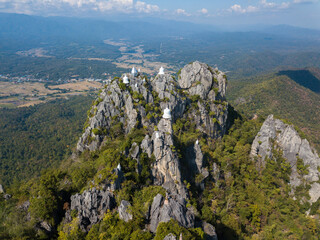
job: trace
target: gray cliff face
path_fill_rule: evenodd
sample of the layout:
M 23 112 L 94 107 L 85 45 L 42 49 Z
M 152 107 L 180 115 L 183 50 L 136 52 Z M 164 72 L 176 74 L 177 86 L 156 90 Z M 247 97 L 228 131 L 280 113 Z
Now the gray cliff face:
M 170 119 L 161 119 L 158 125 L 158 131 L 155 131 L 152 136 L 153 148 L 153 153 L 156 159 L 152 167 L 152 172 L 155 179 L 154 184 L 158 185 L 162 185 L 169 193 L 174 194 L 178 194 L 186 199 L 187 195 L 187 192 L 182 180 L 180 164 L 177 152 L 174 152 L 173 149 L 174 144 L 173 137 L 172 123 Z
M 194 227 L 195 218 L 193 214 L 190 210 L 186 208 L 186 203 L 184 198 L 179 198 L 178 196 L 175 198 L 168 196 L 165 198 L 159 193 L 154 199 L 151 207 L 150 214 L 150 224 L 149 228 L 151 232 L 156 232 L 157 227 L 160 222 L 167 222 L 171 219 L 175 220 L 182 226 L 187 228 Z
M 190 112 L 189 115 L 197 124 L 199 130 L 212 138 L 222 137 L 226 133 L 227 127 L 226 123 L 228 112 L 227 113 L 228 105 L 225 101 L 226 87 L 226 77 L 222 72 L 216 69 L 214 70 L 206 64 L 197 61 L 184 67 L 181 71 L 178 81 L 181 88 L 186 90 L 191 96 L 199 96 L 201 100 L 197 102 L 197 108 Z
M 196 178 L 196 176 L 198 176 L 198 180 L 197 184 L 201 186 L 202 189 L 204 189 L 204 180 L 209 176 L 209 172 L 205 166 L 204 165 L 204 161 L 203 163 L 204 158 L 199 141 L 197 140 L 195 143 L 188 148 L 187 149 L 185 154 L 186 158 L 186 162 L 188 165 L 189 169 L 188 173 L 189 177 L 189 182 L 190 181 L 194 180 L 190 177 Z
M 93 188 L 94 189 L 84 191 L 82 194 L 76 194 L 71 197 L 71 210 L 76 210 L 78 214 L 79 219 L 80 227 L 83 231 L 88 231 L 92 225 L 98 223 L 106 212 L 108 210 L 112 210 L 115 206 L 115 200 L 113 194 L 108 191 L 104 191 Z
M 261 128 L 252 145 L 251 151 L 251 155 L 257 157 L 259 167 L 264 167 L 265 163 L 264 159 L 267 157 L 271 159 L 272 157 L 272 149 L 275 147 L 283 151 L 283 157 L 290 163 L 292 172 L 290 178 L 290 183 L 294 188 L 302 184 L 302 179 L 307 180 L 305 181 L 312 186 L 309 192 L 311 198 L 309 202 L 315 202 L 320 196 L 320 184 L 316 182 L 319 180 L 319 173 L 318 168 L 320 165 L 320 158 L 314 149 L 312 149 L 309 143 L 306 139 L 302 139 L 296 131 L 293 126 L 284 123 L 280 120 L 273 118 L 273 115 L 269 115 Z M 298 158 L 302 159 L 304 165 L 307 166 L 308 173 L 302 176 L 298 173 L 297 164 Z

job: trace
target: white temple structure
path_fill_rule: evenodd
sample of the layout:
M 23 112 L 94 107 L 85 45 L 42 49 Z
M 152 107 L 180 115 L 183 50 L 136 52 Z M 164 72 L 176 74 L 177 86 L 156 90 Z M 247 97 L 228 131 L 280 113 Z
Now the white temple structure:
M 166 119 L 171 119 L 171 112 L 169 108 L 166 108 L 164 111 L 163 118 Z
M 133 67 L 131 72 L 132 76 L 136 77 L 138 74 L 138 72 L 135 67 Z
M 198 145 L 199 144 L 199 140 L 197 139 L 196 141 L 196 145 Z
M 123 78 L 123 83 L 125 84 L 129 84 L 129 80 L 127 76 L 125 75 Z
M 160 132 L 156 131 L 156 139 L 159 139 L 160 137 L 159 133 Z
M 121 167 L 120 162 L 117 167 L 118 170 L 121 171 Z
M 161 66 L 159 70 L 159 73 L 157 74 L 162 75 L 164 74 L 164 68 Z

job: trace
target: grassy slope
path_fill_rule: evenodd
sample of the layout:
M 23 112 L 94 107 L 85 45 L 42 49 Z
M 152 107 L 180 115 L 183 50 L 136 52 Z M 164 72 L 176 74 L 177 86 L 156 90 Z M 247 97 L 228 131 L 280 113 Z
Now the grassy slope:
M 235 107 L 239 111 L 250 116 L 251 115 L 255 114 L 267 116 L 269 114 L 273 114 L 278 117 L 287 119 L 300 128 L 319 151 L 320 147 L 320 95 L 298 84 L 287 76 L 271 74 L 238 81 L 234 81 L 229 84 L 228 95 L 228 99 Z

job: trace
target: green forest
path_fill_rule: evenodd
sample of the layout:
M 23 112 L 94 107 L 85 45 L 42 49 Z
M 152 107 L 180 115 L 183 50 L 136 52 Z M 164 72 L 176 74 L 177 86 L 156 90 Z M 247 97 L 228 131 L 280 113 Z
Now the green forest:
M 150 172 L 142 170 L 143 174 L 138 175 L 135 170 L 136 160 L 126 157 L 121 153 L 123 148 L 132 141 L 140 142 L 144 129 L 136 129 L 131 132 L 126 141 L 120 136 L 109 141 L 100 151 L 83 153 L 78 162 L 66 161 L 58 168 L 48 170 L 39 177 L 34 178 L 26 183 L 12 186 L 10 192 L 14 197 L 9 201 L 1 200 L 1 215 L 0 226 L 1 238 L 10 239 L 41 239 L 46 238 L 45 234 L 35 230 L 33 226 L 38 219 L 44 219 L 57 228 L 56 235 L 50 237 L 61 239 L 162 239 L 170 232 L 178 235 L 183 232 L 184 239 L 204 239 L 205 235 L 200 228 L 185 229 L 172 220 L 167 223 L 160 224 L 155 235 L 149 232 L 143 231 L 145 222 L 145 214 L 154 197 L 158 192 L 164 195 L 163 188 L 150 185 Z M 290 195 L 289 179 L 290 169 L 280 153 L 275 152 L 275 158 L 267 161 L 266 167 L 261 173 L 257 170 L 255 163 L 249 156 L 251 144 L 264 119 L 260 118 L 256 120 L 245 120 L 237 119 L 227 135 L 220 140 L 213 141 L 201 138 L 200 143 L 205 153 L 207 165 L 212 172 L 214 162 L 220 169 L 220 173 L 226 176 L 215 181 L 206 181 L 205 191 L 201 191 L 194 183 L 187 184 L 190 196 L 189 204 L 196 208 L 196 218 L 205 220 L 215 226 L 219 237 L 226 239 L 316 239 L 319 234 L 319 224 L 317 220 L 305 215 L 306 206 L 300 203 L 298 194 L 295 201 Z M 63 216 L 63 206 L 68 196 L 87 188 L 90 179 L 99 179 L 98 175 L 110 172 L 119 163 L 125 166 L 126 179 L 121 190 L 116 191 L 117 202 L 126 199 L 132 203 L 131 211 L 134 217 L 132 222 L 127 223 L 119 219 L 117 211 L 107 212 L 100 223 L 91 228 L 90 232 L 86 235 L 79 229 L 76 216 L 69 224 L 60 223 Z M 199 136 L 189 123 L 185 122 L 176 127 L 175 134 L 179 134 L 178 151 L 182 151 L 183 146 Z M 15 206 L 36 193 L 39 197 L 30 199 L 30 221 L 25 222 L 26 213 L 22 211 L 17 211 Z M 143 170 L 150 168 L 150 160 L 146 155 L 142 163 Z M 310 208 L 317 213 L 317 203 Z
M 89 96 L 76 96 L 69 99 L 58 99 L 50 102 L 29 107 L 9 109 L 0 109 L 0 114 L 1 118 L 0 125 L 0 174 L 1 184 L 7 185 L 11 183 L 15 180 L 20 181 L 39 175 L 41 171 L 50 167 L 57 167 L 63 159 L 69 157 L 72 152 L 76 142 L 81 134 L 86 117 L 86 113 L 93 99 Z

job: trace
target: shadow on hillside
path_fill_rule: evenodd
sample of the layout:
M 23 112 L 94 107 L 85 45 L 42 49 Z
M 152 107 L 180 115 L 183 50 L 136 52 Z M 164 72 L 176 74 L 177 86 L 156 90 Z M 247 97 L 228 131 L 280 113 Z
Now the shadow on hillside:
M 285 71 L 282 71 L 278 72 L 278 75 L 285 75 L 300 85 L 301 85 L 307 88 L 316 93 L 320 94 L 320 79 L 316 78 L 310 71 L 306 70 L 289 70 Z

